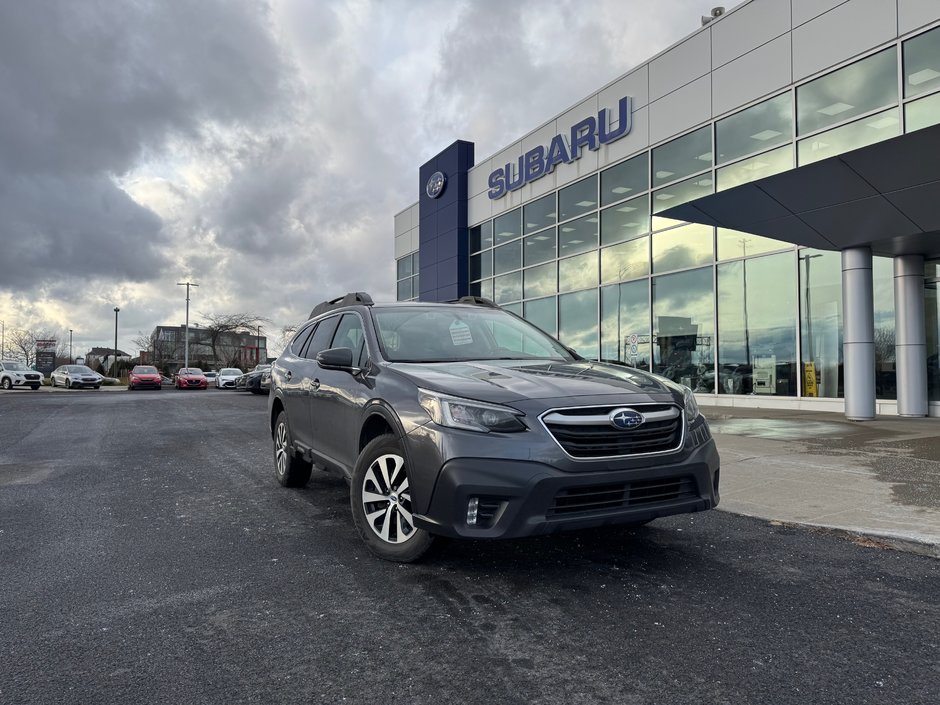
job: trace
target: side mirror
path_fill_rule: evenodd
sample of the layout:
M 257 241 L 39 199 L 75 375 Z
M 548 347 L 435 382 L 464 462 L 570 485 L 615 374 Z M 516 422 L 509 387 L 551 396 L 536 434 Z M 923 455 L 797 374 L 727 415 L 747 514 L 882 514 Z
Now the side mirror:
M 316 359 L 318 364 L 325 369 L 335 369 L 349 371 L 353 371 L 352 349 L 340 347 L 324 350 L 318 353 Z

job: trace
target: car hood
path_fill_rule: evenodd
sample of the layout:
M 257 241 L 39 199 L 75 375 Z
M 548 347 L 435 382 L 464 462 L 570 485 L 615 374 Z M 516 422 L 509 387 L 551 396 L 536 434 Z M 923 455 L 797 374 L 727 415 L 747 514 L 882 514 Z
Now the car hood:
M 572 397 L 634 394 L 648 396 L 673 395 L 679 393 L 679 387 L 668 380 L 630 367 L 584 360 L 571 362 L 533 363 L 522 361 L 494 361 L 439 363 L 391 363 L 390 368 L 406 377 L 420 387 L 439 392 L 491 402 L 509 402 L 526 399 L 542 399 Z

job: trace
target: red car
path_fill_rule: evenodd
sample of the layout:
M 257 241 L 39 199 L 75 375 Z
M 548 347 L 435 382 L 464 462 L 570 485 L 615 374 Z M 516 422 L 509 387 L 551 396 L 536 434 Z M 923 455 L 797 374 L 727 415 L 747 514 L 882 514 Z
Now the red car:
M 175 384 L 177 389 L 208 389 L 208 381 L 200 368 L 181 368 L 177 375 Z
M 127 389 L 131 390 L 147 388 L 161 389 L 162 377 L 156 368 L 152 366 L 137 365 L 129 373 Z

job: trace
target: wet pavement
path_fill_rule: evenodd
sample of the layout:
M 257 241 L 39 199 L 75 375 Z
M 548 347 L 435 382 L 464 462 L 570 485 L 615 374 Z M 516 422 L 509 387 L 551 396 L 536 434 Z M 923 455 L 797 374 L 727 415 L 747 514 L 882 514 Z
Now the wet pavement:
M 912 548 L 940 557 L 940 419 L 910 419 L 884 416 L 869 422 L 852 422 L 835 413 L 758 409 L 732 409 L 703 406 L 722 456 L 721 510 L 779 521 L 817 525 L 909 542 Z

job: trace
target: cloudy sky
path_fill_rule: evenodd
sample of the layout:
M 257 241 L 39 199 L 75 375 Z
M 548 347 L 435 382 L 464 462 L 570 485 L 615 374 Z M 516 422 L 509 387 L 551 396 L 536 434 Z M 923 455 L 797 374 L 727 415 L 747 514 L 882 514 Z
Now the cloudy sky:
M 0 0 L 0 318 L 9 328 L 73 329 L 76 354 L 94 345 L 113 345 L 114 306 L 120 306 L 119 347 L 136 354 L 132 339 L 160 324 L 177 325 L 184 321 L 184 290 L 176 282 L 195 281 L 190 315 L 250 312 L 271 319 L 270 332 L 303 319 L 315 303 L 348 291 L 364 290 L 381 299 L 394 299 L 393 215 L 418 199 L 417 167 L 457 138 L 475 142 L 478 158 L 489 155 L 694 30 L 713 2 L 706 0 Z

